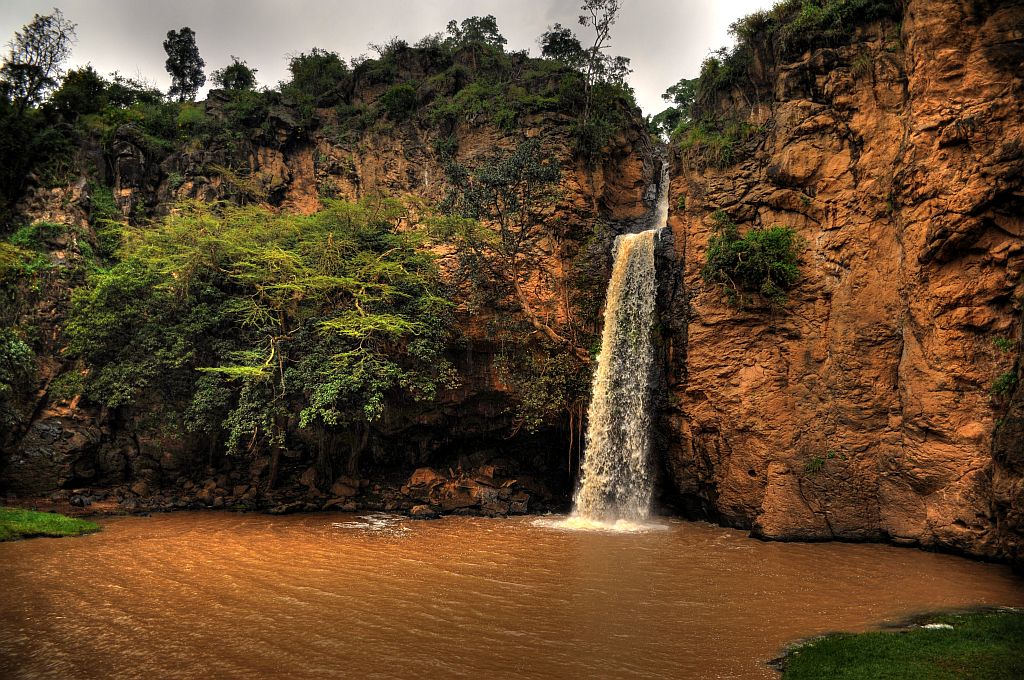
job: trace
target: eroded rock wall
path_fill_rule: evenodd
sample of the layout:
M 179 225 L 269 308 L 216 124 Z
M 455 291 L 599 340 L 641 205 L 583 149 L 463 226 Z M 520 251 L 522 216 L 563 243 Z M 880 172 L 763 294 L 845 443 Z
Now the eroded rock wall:
M 683 495 L 728 522 L 777 539 L 879 539 L 1021 560 L 1021 470 L 1018 452 L 1024 442 L 1004 428 L 1002 463 L 993 464 L 993 434 L 1007 415 L 1007 399 L 990 392 L 998 376 L 1013 368 L 1020 346 L 1020 297 L 1024 290 L 1024 7 L 1017 3 L 910 0 L 902 23 L 865 26 L 850 46 L 810 51 L 794 62 L 764 66 L 772 94 L 752 106 L 737 96 L 732 107 L 759 129 L 740 147 L 738 162 L 723 168 L 705 167 L 677 152 L 673 185 L 673 228 L 688 308 L 683 352 L 671 371 L 673 448 L 668 457 Z M 781 224 L 795 228 L 804 241 L 800 282 L 782 312 L 733 308 L 700 274 L 712 229 L 711 213 L 722 208 L 743 228 Z
M 327 196 L 353 200 L 369 196 L 411 197 L 435 205 L 446 193 L 444 158 L 436 149 L 440 140 L 454 145 L 455 159 L 470 167 L 528 137 L 540 137 L 545 153 L 562 168 L 557 201 L 547 209 L 544 235 L 527 266 L 530 275 L 524 285 L 534 312 L 556 327 L 574 313 L 572 278 L 583 260 L 597 267 L 591 277 L 601 281 L 614 232 L 647 218 L 655 201 L 656 162 L 653 145 L 637 112 L 628 114 L 633 120 L 613 137 L 597 165 L 582 162 L 573 151 L 572 118 L 556 112 L 525 115 L 518 129 L 504 132 L 483 116 L 444 130 L 420 121 L 379 121 L 370 127 L 341 133 L 335 110 L 320 110 L 313 129 L 303 129 L 287 106 L 274 105 L 264 126 L 241 135 L 232 149 L 186 145 L 156 154 L 130 125 L 119 130 L 112 146 L 110 179 L 116 205 L 125 218 L 140 222 L 167 214 L 180 199 L 264 201 L 284 211 L 307 213 L 318 210 Z M 62 359 L 63 333 L 72 289 L 84 283 L 84 270 L 28 303 L 18 317 L 28 326 L 44 326 L 53 337 L 39 350 L 40 382 L 24 408 L 24 426 L 4 439 L 0 490 L 24 496 L 85 487 L 116 488 L 118 499 L 142 499 L 166 492 L 166 499 L 139 507 L 186 507 L 204 481 L 234 466 L 222 488 L 266 482 L 265 464 L 251 476 L 247 461 L 227 461 L 208 443 L 154 429 L 161 404 L 138 403 L 114 413 L 49 391 L 50 382 L 71 367 Z M 490 323 L 522 314 L 512 298 L 492 309 L 474 310 L 457 298 L 460 329 L 450 354 L 461 378 L 458 388 L 442 392 L 436 401 L 398 412 L 375 424 L 369 445 L 373 458 L 410 469 L 427 464 L 477 467 L 494 459 L 514 459 L 513 469 L 551 474 L 554 488 L 569 497 L 571 471 L 561 469 L 570 433 L 558 424 L 535 435 L 514 437 L 514 397 L 494 364 L 499 348 L 487 329 Z M 91 231 L 89 185 L 84 175 L 74 188 L 32 191 L 20 205 L 23 216 L 72 226 L 84 241 L 97 237 Z M 309 495 L 299 477 L 324 493 L 334 480 L 317 478 L 306 452 L 315 446 L 296 426 L 283 487 L 291 486 L 289 504 Z M 64 237 L 48 245 L 51 262 L 81 258 L 80 249 Z M 224 98 L 214 92 L 203 105 L 209 116 L 224 118 Z M 441 247 L 442 267 L 457 267 L 455 253 Z M 361 101 L 372 101 L 374 92 L 358 93 Z M 528 334 L 514 341 L 529 346 Z M 601 223 L 603 238 L 592 238 Z

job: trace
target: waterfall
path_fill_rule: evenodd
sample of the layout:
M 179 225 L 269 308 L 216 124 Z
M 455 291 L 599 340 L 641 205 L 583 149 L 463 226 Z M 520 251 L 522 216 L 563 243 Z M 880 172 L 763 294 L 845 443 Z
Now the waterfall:
M 649 459 L 650 441 L 650 381 L 654 356 L 652 337 L 656 296 L 655 257 L 656 240 L 667 223 L 668 209 L 668 167 L 663 169 L 653 229 L 636 234 L 621 235 L 614 242 L 612 275 L 608 286 L 602 343 L 589 406 L 585 456 L 572 519 L 585 523 L 636 522 L 646 519 L 649 514 L 652 491 L 652 473 Z

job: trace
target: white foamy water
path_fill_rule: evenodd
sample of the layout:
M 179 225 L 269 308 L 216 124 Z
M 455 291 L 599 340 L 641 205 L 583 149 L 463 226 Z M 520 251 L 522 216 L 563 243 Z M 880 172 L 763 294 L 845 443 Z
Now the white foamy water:
M 656 297 L 655 252 L 656 239 L 668 221 L 668 178 L 666 169 L 663 173 L 658 203 L 655 228 L 638 234 L 623 234 L 615 240 L 612 273 L 608 288 L 602 343 L 588 414 L 588 426 L 580 486 L 576 494 L 573 513 L 565 522 L 565 528 L 611 531 L 633 531 L 635 527 L 643 527 L 649 515 L 653 481 L 649 458 L 650 442 L 650 380 L 654 357 L 652 334 Z
M 591 519 L 574 515 L 564 517 L 539 518 L 533 521 L 533 526 L 570 531 L 593 531 L 615 533 L 646 533 L 654 531 L 664 531 L 669 529 L 668 525 L 649 521 L 645 522 L 620 519 L 605 521 Z

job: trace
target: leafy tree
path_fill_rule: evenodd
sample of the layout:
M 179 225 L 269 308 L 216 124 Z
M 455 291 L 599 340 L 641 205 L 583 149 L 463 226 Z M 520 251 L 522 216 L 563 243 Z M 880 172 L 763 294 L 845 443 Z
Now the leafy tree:
M 55 88 L 62 73 L 62 65 L 70 55 L 76 36 L 76 25 L 65 19 L 60 9 L 54 9 L 53 13 L 46 15 L 36 14 L 31 22 L 15 33 L 14 39 L 9 44 L 9 51 L 0 69 L 0 85 L 6 98 L 13 102 L 19 116 L 27 107 L 38 105 L 49 91 Z
M 559 61 L 575 69 L 581 68 L 585 64 L 587 56 L 579 40 L 571 29 L 557 23 L 541 35 L 540 41 L 543 57 Z
M 345 62 L 337 53 L 314 47 L 310 52 L 291 57 L 289 64 L 289 70 L 293 79 L 282 88 L 282 92 L 303 100 L 316 107 L 334 106 L 344 101 L 346 87 L 350 79 L 350 72 Z
M 651 123 L 656 133 L 671 136 L 673 132 L 682 125 L 689 125 L 692 121 L 692 109 L 696 96 L 698 79 L 688 79 L 684 78 L 668 88 L 661 97 L 673 105 L 653 117 Z
M 211 76 L 212 82 L 219 88 L 230 90 L 254 90 L 257 84 L 255 75 L 259 70 L 251 68 L 243 61 L 232 55 L 232 63 L 220 69 L 215 70 Z
M 532 138 L 522 142 L 511 152 L 497 154 L 472 171 L 452 160 L 446 169 L 451 189 L 442 204 L 442 211 L 459 219 L 442 225 L 457 241 L 466 264 L 470 269 L 483 272 L 493 286 L 507 287 L 531 325 L 553 343 L 570 346 L 576 355 L 590 359 L 585 349 L 576 347 L 545 320 L 534 307 L 524 287 L 528 275 L 527 266 L 545 232 L 545 209 L 551 204 L 561 169 L 555 161 L 545 161 L 539 140 Z
M 597 82 L 612 82 L 621 85 L 629 71 L 629 60 L 623 57 L 610 57 L 604 53 L 611 47 L 610 41 L 611 29 L 617 20 L 622 0 L 585 0 L 580 8 L 583 13 L 579 15 L 578 19 L 581 26 L 593 28 L 595 34 L 594 43 L 586 50 L 585 77 L 586 103 L 583 116 L 585 121 L 588 117 L 592 102 L 592 90 Z
M 502 50 L 507 41 L 499 32 L 496 19 L 493 15 L 487 15 L 483 17 L 476 16 L 465 19 L 459 24 L 454 20 L 449 21 L 446 28 L 450 43 L 457 47 L 475 44 L 484 44 Z
M 50 98 L 48 105 L 50 109 L 58 113 L 68 120 L 73 120 L 82 115 L 98 113 L 107 105 L 107 92 L 108 84 L 91 66 L 87 65 L 67 73 L 60 87 Z
M 397 229 L 408 214 L 397 201 L 375 199 L 356 204 L 334 202 L 312 216 L 283 215 L 258 207 L 222 207 L 187 202 L 163 222 L 129 234 L 122 263 L 93 275 L 87 288 L 76 292 L 68 332 L 71 353 L 90 368 L 86 396 L 112 407 L 160 403 L 167 419 L 208 436 L 235 453 L 270 451 L 273 455 L 271 485 L 297 412 L 299 426 L 349 442 L 346 468 L 355 473 L 375 422 L 403 399 L 432 399 L 440 388 L 454 384 L 455 375 L 442 353 L 450 327 L 448 309 L 432 255 L 422 247 L 419 235 Z M 321 466 L 333 471 L 333 448 L 317 451 Z
M 166 69 L 172 78 L 172 83 L 168 93 L 169 97 L 175 98 L 179 101 L 193 101 L 199 89 L 205 84 L 206 80 L 203 70 L 205 66 L 205 62 L 201 57 L 195 41 L 195 33 L 190 27 L 184 27 L 177 31 L 169 30 L 163 45 L 168 58 L 165 63 Z

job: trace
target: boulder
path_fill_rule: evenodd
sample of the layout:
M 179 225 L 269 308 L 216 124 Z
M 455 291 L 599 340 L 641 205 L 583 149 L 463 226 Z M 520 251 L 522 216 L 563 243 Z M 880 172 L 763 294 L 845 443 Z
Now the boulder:
M 415 505 L 408 511 L 411 518 L 418 519 L 432 519 L 437 517 L 437 512 L 427 505 L 423 504 Z
M 351 480 L 343 477 L 334 482 L 331 488 L 331 496 L 347 498 L 355 496 L 358 494 L 358 482 L 354 485 L 350 484 Z

